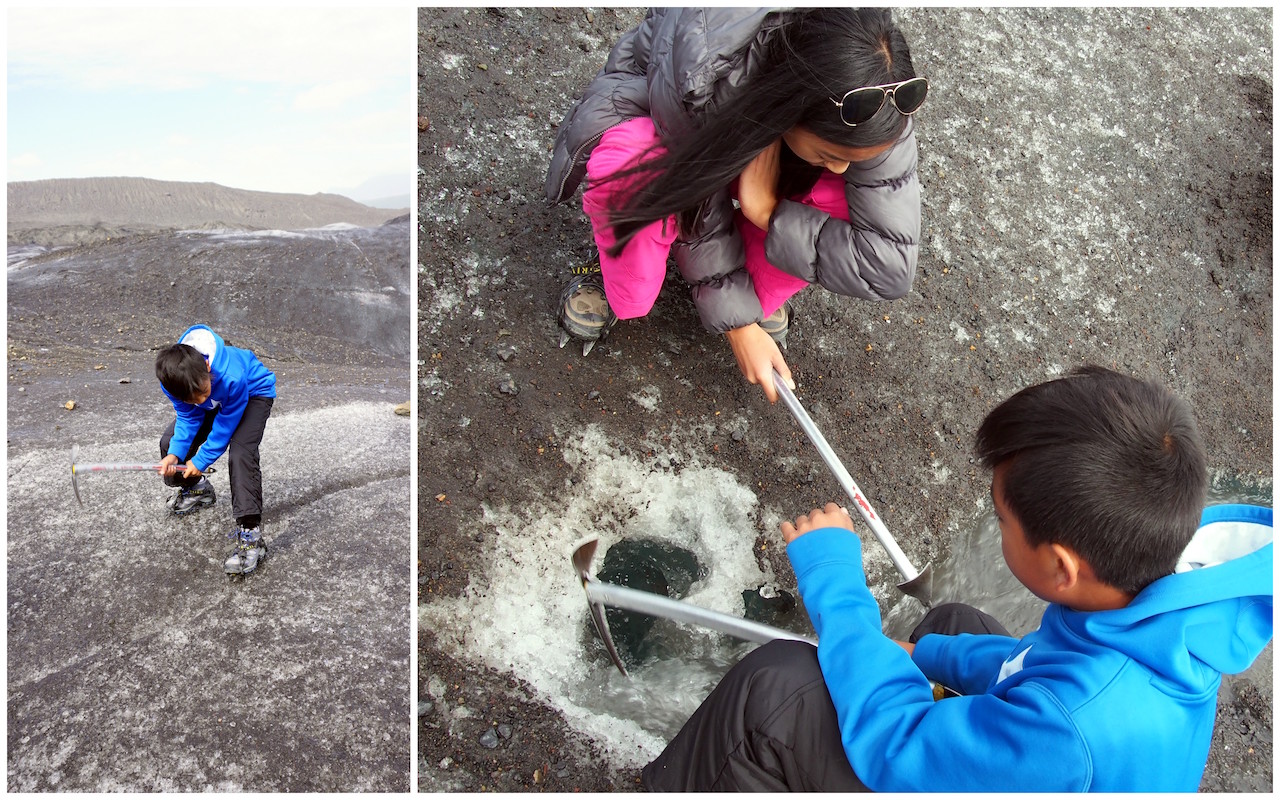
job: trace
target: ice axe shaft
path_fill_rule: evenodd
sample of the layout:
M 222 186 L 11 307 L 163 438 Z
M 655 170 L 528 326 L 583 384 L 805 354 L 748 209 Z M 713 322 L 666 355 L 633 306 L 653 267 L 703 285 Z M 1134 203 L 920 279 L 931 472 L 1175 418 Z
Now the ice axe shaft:
M 71 469 L 72 473 L 73 491 L 78 502 L 83 505 L 78 490 L 78 478 L 80 474 L 99 472 L 157 472 L 160 466 L 160 462 L 147 464 L 139 463 L 114 462 L 96 463 L 78 463 L 79 449 L 78 445 L 73 445 Z M 204 470 L 204 474 L 216 472 L 213 468 Z
M 159 462 L 146 464 L 141 464 L 117 462 L 109 463 L 81 463 L 72 465 L 73 472 L 78 473 L 112 471 L 157 471 L 160 466 Z
M 923 571 L 916 570 L 865 497 L 813 421 L 778 372 L 773 370 L 773 381 L 779 395 L 817 450 L 819 454 L 883 547 L 905 580 L 897 586 L 905 593 L 918 599 L 927 607 L 931 606 L 932 581 L 930 565 L 926 565 Z
M 777 639 L 802 641 L 817 645 L 815 640 L 778 628 L 651 593 L 598 581 L 591 570 L 591 563 L 599 540 L 591 539 L 579 545 L 573 553 L 572 560 L 586 594 L 593 621 L 613 661 L 624 676 L 628 674 L 611 637 L 604 611 L 607 606 L 705 627 L 748 641 L 764 643 Z
M 593 578 L 583 582 L 589 602 L 705 627 L 748 641 L 764 643 L 777 639 L 804 641 L 816 644 L 812 639 L 767 625 L 659 595 L 623 586 L 601 582 Z

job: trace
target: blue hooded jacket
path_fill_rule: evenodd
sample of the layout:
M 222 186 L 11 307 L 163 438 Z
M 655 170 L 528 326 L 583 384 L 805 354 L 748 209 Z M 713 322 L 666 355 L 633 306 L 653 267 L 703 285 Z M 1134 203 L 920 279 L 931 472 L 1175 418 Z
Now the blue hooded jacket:
M 819 637 L 818 658 L 839 719 L 843 745 L 855 773 L 871 789 L 883 791 L 1197 791 L 1207 759 L 1222 674 L 1245 671 L 1272 637 L 1272 509 L 1240 505 L 1210 506 L 1177 571 L 1151 584 L 1123 609 L 1083 613 L 1049 604 L 1038 629 L 1021 639 L 992 635 L 923 635 L 911 655 L 882 633 L 878 605 L 865 585 L 858 537 L 839 527 L 808 532 L 787 546 L 802 596 Z M 935 702 L 927 679 L 939 682 L 965 695 Z
M 190 345 L 203 354 L 210 365 L 211 383 L 211 396 L 201 405 L 194 405 L 174 397 L 166 390 L 162 389 L 173 405 L 177 416 L 174 432 L 167 453 L 181 458 L 189 451 L 207 411 L 217 411 L 210 433 L 191 461 L 202 473 L 226 451 L 232 435 L 239 424 L 250 397 L 275 397 L 275 375 L 263 365 L 251 351 L 226 345 L 221 337 L 205 325 L 194 325 L 184 333 L 178 343 Z

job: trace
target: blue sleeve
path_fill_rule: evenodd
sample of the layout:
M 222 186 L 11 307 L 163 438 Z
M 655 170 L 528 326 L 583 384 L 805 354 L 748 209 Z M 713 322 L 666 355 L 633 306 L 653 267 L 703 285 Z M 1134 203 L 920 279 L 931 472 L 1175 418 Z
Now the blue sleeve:
M 226 450 L 229 445 L 230 439 L 239 424 L 249 400 L 249 386 L 242 376 L 225 375 L 219 383 L 219 399 L 221 406 L 215 418 L 209 434 L 205 441 L 192 459 L 192 463 L 203 472 L 216 461 Z
M 962 634 L 954 635 L 935 635 L 924 635 L 916 644 L 912 659 L 926 676 L 962 694 L 982 694 L 991 686 L 1005 660 L 1012 654 L 1020 640 L 1007 636 Z
M 198 407 L 176 399 L 167 390 L 161 389 L 174 407 L 176 417 L 174 433 L 170 440 L 167 455 L 174 455 L 181 459 L 189 452 L 198 431 L 203 422 L 205 412 Z
M 861 561 L 861 542 L 855 534 L 837 527 L 808 532 L 788 545 L 788 555 L 795 570 L 801 594 L 819 637 L 818 659 L 838 716 L 842 744 L 856 775 L 874 791 L 1080 791 L 1088 788 L 1092 770 L 1088 753 L 1068 714 L 1051 694 L 1035 684 L 1014 687 L 1003 697 L 985 694 L 934 701 L 928 681 L 904 649 L 882 633 L 878 604 L 866 586 Z

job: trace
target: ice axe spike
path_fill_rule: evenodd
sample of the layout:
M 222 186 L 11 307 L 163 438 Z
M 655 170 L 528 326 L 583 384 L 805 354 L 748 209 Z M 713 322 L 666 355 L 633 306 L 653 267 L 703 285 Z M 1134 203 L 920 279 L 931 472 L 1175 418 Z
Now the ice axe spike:
M 78 445 L 72 445 L 71 466 L 73 492 L 79 504 L 84 505 L 78 491 L 78 477 L 81 473 L 98 472 L 157 472 L 160 466 L 159 462 L 148 464 L 115 462 L 111 463 L 78 463 L 79 449 Z M 217 470 L 210 468 L 205 470 L 203 474 L 211 474 Z
M 927 564 L 921 572 L 916 570 L 851 477 L 811 418 L 786 383 L 776 368 L 773 372 L 773 381 L 778 393 L 864 520 L 885 549 L 904 580 L 898 587 L 904 593 L 917 599 L 927 608 L 932 606 L 932 585 L 931 564 Z
M 651 593 L 599 581 L 594 576 L 591 565 L 599 540 L 591 537 L 579 544 L 572 554 L 572 562 L 585 590 L 592 620 L 613 662 L 624 676 L 629 675 L 612 640 L 604 610 L 605 606 L 609 606 L 709 628 L 744 640 L 763 643 L 778 639 L 804 641 L 816 646 L 815 640 L 788 631 Z

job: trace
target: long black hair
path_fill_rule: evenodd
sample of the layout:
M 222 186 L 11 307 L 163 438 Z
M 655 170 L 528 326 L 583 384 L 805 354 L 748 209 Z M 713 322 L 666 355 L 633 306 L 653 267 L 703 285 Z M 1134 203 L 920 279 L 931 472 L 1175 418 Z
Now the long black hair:
M 697 236 L 696 221 L 708 199 L 731 183 L 757 154 L 798 124 L 824 140 L 850 147 L 872 147 L 898 139 L 909 121 L 887 101 L 874 118 L 853 128 L 844 124 L 834 102 L 854 88 L 900 82 L 916 76 L 907 43 L 886 9 L 820 8 L 801 13 L 779 26 L 766 43 L 762 59 L 750 73 L 738 93 L 705 118 L 694 131 L 662 144 L 666 152 L 611 177 L 646 176 L 642 183 L 609 217 L 617 242 L 612 249 L 615 256 L 640 228 L 676 213 L 682 235 Z M 779 197 L 793 197 L 811 188 L 824 170 L 800 159 L 783 146 Z

